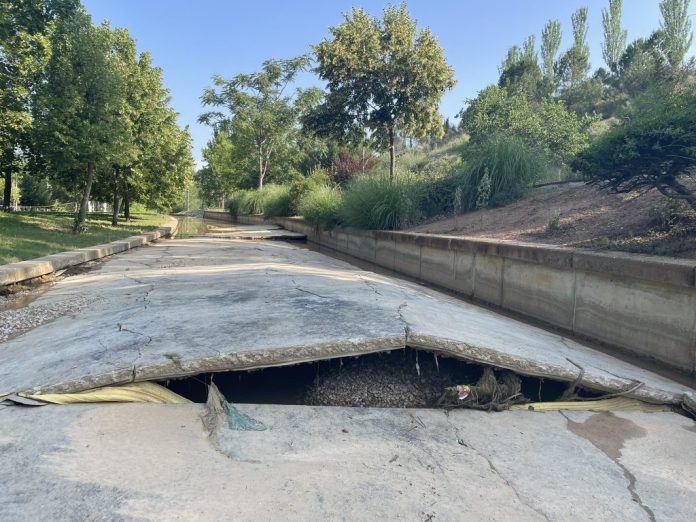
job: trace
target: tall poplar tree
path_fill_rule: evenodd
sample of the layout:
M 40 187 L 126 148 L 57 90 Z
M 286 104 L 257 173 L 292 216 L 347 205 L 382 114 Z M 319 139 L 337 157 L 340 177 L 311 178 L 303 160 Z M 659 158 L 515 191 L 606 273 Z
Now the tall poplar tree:
M 627 32 L 621 28 L 622 0 L 609 0 L 609 9 L 602 9 L 602 20 L 604 39 L 602 45 L 602 52 L 604 60 L 612 73 L 617 72 L 619 62 L 626 48 Z
M 693 38 L 692 27 L 689 15 L 689 10 L 690 0 L 663 0 L 660 4 L 660 10 L 663 18 L 660 25 L 664 36 L 664 51 L 671 66 L 676 67 L 681 65 L 692 43 Z
M 573 89 L 577 88 L 581 82 L 585 79 L 590 68 L 590 52 L 586 40 L 587 32 L 588 28 L 587 23 L 588 11 L 586 7 L 583 7 L 574 12 L 571 17 L 573 37 L 573 43 L 570 49 L 563 55 L 559 61 L 559 71 L 568 88 Z
M 549 20 L 542 31 L 542 38 L 540 50 L 541 54 L 541 59 L 542 77 L 544 94 L 548 96 L 554 93 L 558 84 L 555 73 L 556 57 L 560 48 L 562 36 L 561 25 L 558 20 Z

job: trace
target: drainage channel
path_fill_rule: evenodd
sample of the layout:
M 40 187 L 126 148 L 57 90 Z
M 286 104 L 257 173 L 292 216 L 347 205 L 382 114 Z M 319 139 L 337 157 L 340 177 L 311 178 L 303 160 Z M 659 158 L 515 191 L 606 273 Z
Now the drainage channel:
M 396 408 L 439 408 L 466 407 L 495 410 L 530 403 L 599 398 L 601 393 L 576 387 L 571 383 L 520 375 L 503 369 L 489 367 L 421 350 L 406 348 L 401 350 L 297 364 L 292 366 L 272 367 L 250 371 L 232 371 L 212 374 L 206 373 L 187 378 L 160 382 L 172 391 L 194 402 L 203 403 L 207 400 L 209 384 L 214 383 L 229 403 Z
M 462 294 L 449 289 L 425 282 L 416 278 L 397 272 L 310 241 L 293 241 L 293 245 L 346 262 L 357 268 L 417 284 L 421 286 L 435 290 L 449 296 L 494 312 L 498 314 L 536 327 L 578 342 L 595 350 L 654 373 L 686 386 L 696 389 L 696 375 L 690 375 L 665 366 L 655 361 L 650 360 L 628 353 L 620 348 L 602 344 L 574 334 L 565 330 L 513 311 L 504 309 Z

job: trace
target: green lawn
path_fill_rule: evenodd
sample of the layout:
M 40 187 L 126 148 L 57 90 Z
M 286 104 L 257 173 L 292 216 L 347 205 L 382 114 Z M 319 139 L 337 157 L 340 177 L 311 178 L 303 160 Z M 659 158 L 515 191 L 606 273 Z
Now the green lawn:
M 134 214 L 129 222 L 121 221 L 117 227 L 110 226 L 111 216 L 104 214 L 89 214 L 86 222 L 87 230 L 84 234 L 73 234 L 72 229 L 75 214 L 61 213 L 10 213 L 0 212 L 0 265 L 34 258 L 54 253 L 110 242 L 153 229 L 167 221 L 167 216 L 159 214 Z

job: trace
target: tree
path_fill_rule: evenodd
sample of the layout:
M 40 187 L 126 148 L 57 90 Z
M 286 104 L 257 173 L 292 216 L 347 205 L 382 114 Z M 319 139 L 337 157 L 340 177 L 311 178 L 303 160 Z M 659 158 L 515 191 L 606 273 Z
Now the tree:
M 33 89 L 50 55 L 50 47 L 46 33 L 49 16 L 44 2 L 37 0 L 0 0 L 0 171 L 3 172 L 5 181 L 2 208 L 9 208 L 12 197 L 12 175 L 18 160 L 17 153 L 27 149 L 32 122 L 30 110 Z
M 535 39 L 534 35 L 530 35 L 524 43 L 521 53 L 517 46 L 513 46 L 508 52 L 507 56 L 501 67 L 501 74 L 499 80 L 498 85 L 505 88 L 511 93 L 515 93 L 520 92 L 531 98 L 537 98 L 539 93 L 539 88 L 542 78 L 542 74 L 538 62 L 538 57 L 536 52 Z
M 561 23 L 557 20 L 549 20 L 542 31 L 542 41 L 540 50 L 542 59 L 542 74 L 544 90 L 546 95 L 551 95 L 557 89 L 557 82 L 555 72 L 556 57 L 560 48 L 562 35 L 561 30 Z
M 677 67 L 682 64 L 683 60 L 691 45 L 693 38 L 693 34 L 691 30 L 691 22 L 689 18 L 689 8 L 690 0 L 663 0 L 660 4 L 660 9 L 663 19 L 660 26 L 664 36 L 664 50 L 669 62 L 673 67 Z
M 67 184 L 82 190 L 82 197 L 74 228 L 77 233 L 85 229 L 85 217 L 97 166 L 106 171 L 106 165 L 111 165 L 128 138 L 123 118 L 118 115 L 123 106 L 124 82 L 113 62 L 117 59 L 113 49 L 113 34 L 107 24 L 94 28 L 88 15 L 81 9 L 77 14 L 69 19 L 59 19 L 51 38 L 52 55 L 47 67 L 44 81 L 38 86 L 34 110 L 36 145 L 54 172 Z
M 568 162 L 587 145 L 587 127 L 596 119 L 589 117 L 580 117 L 568 111 L 562 102 L 548 99 L 536 103 L 520 93 L 510 95 L 505 89 L 492 85 L 479 92 L 476 99 L 470 101 L 468 107 L 460 113 L 462 129 L 471 134 L 473 142 L 481 141 L 490 135 L 511 134 L 521 137 L 529 144 L 552 154 L 559 162 Z
M 356 126 L 367 127 L 379 149 L 388 149 L 390 157 L 390 174 L 393 178 L 395 167 L 395 141 L 398 129 L 403 129 L 407 135 L 416 137 L 441 136 L 442 122 L 437 108 L 443 94 L 455 85 L 454 74 L 434 36 L 428 28 L 418 32 L 415 21 L 411 19 L 404 3 L 398 7 L 386 7 L 381 20 L 373 17 L 363 10 L 355 8 L 349 14 L 345 14 L 343 23 L 330 29 L 332 40 L 326 39 L 314 47 L 318 65 L 316 71 L 327 84 L 328 92 L 325 103 L 326 113 L 336 115 L 336 127 L 340 130 L 350 130 Z
M 579 155 L 573 166 L 584 173 L 592 182 L 619 192 L 627 192 L 655 188 L 667 197 L 683 200 L 696 210 L 696 192 L 693 185 L 696 180 L 696 89 L 693 84 L 671 91 L 660 90 L 646 93 L 623 124 L 615 127 L 598 137 L 591 147 Z M 690 177 L 690 184 L 685 181 Z
M 572 89 L 578 86 L 585 78 L 590 68 L 589 58 L 590 54 L 589 48 L 586 42 L 587 29 L 587 19 L 588 13 L 587 8 L 582 7 L 571 15 L 573 38 L 573 44 L 560 59 L 558 64 L 559 74 L 566 84 L 566 88 Z
M 621 28 L 622 0 L 609 0 L 609 9 L 602 9 L 602 19 L 604 38 L 602 46 L 602 51 L 605 62 L 609 68 L 613 73 L 617 73 L 618 64 L 624 52 L 626 46 L 627 32 Z
M 300 71 L 304 70 L 309 62 L 308 57 L 303 56 L 287 60 L 269 60 L 264 63 L 261 71 L 253 74 L 240 74 L 228 81 L 218 76 L 214 77 L 215 88 L 206 89 L 201 98 L 205 106 L 225 107 L 229 112 L 229 116 L 220 111 L 207 112 L 200 116 L 199 121 L 227 131 L 237 150 L 253 151 L 254 159 L 257 167 L 258 189 L 262 188 L 273 157 L 288 143 L 288 134 L 292 132 L 297 120 L 297 114 L 292 102 L 292 97 L 284 92 Z

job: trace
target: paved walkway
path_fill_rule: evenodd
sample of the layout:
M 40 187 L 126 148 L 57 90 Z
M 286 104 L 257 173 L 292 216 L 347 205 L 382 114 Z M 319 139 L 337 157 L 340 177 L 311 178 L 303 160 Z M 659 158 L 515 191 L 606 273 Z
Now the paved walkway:
M 222 428 L 208 437 L 199 418 L 201 406 L 112 405 L 21 407 L 0 404 L 0 464 L 5 486 L 0 489 L 0 520 L 138 519 L 235 520 L 326 520 L 473 520 L 692 520 L 696 494 L 696 422 L 673 413 L 561 413 L 511 412 L 488 414 L 473 411 L 387 410 L 260 405 L 239 407 L 268 426 L 267 432 L 240 432 Z M 559 336 L 410 283 L 371 273 L 291 244 L 203 237 L 168 241 L 118 255 L 81 274 L 65 278 L 22 309 L 0 311 L 0 323 L 11 324 L 0 341 L 0 392 L 39 391 L 76 391 L 102 385 L 283 364 L 413 346 L 525 372 L 570 381 L 582 375 L 583 384 L 599 389 L 624 390 L 642 382 L 632 396 L 677 404 L 690 389 Z

